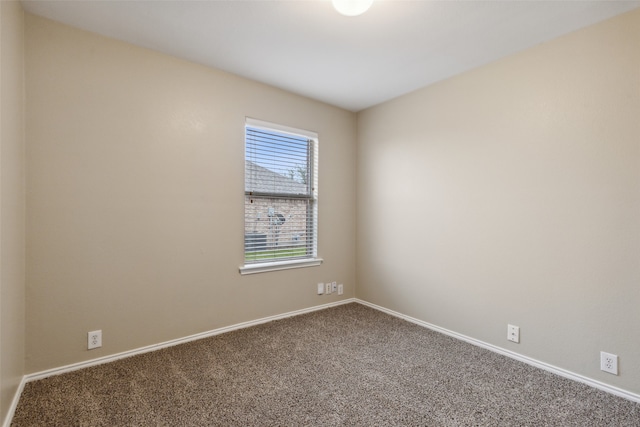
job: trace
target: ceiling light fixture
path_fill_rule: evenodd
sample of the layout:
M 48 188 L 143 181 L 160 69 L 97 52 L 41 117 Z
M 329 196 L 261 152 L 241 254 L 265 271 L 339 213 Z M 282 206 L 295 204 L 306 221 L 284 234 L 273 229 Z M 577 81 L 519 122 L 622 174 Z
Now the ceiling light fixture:
M 373 2 L 373 0 L 332 0 L 332 4 L 337 11 L 343 15 L 348 16 L 357 16 L 365 12 L 369 9 Z

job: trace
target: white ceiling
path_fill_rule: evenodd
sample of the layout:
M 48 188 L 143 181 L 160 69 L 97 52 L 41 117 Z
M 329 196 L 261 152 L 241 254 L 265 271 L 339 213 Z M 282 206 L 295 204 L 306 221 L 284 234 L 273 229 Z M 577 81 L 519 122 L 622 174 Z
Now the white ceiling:
M 335 12 L 329 0 L 243 1 L 132 0 L 126 1 L 42 1 L 22 0 L 25 10 L 70 25 L 217 68 L 353 111 L 358 111 L 387 100 L 640 6 L 640 1 L 512 1 L 477 1 L 375 0 L 370 10 L 360 17 L 345 17 Z

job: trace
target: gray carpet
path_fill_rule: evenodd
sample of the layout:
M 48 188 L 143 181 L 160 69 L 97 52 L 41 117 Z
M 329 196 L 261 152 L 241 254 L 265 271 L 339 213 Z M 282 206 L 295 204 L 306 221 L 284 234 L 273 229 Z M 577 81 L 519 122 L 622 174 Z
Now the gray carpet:
M 640 426 L 640 405 L 549 373 L 354 303 L 257 326 L 62 375 L 27 383 L 11 426 Z

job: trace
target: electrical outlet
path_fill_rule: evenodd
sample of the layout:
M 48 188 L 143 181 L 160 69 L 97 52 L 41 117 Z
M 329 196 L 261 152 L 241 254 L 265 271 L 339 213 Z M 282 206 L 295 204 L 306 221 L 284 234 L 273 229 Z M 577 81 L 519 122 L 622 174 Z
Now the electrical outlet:
M 326 283 L 326 287 L 325 292 L 327 294 L 331 294 L 332 292 L 332 284 L 330 283 Z
M 318 283 L 317 286 L 317 294 L 320 295 L 324 294 L 324 283 Z
M 344 286 L 343 284 L 339 284 L 338 287 L 338 295 L 342 295 L 344 292 Z
M 508 332 L 507 339 L 512 342 L 519 343 L 519 328 L 518 326 L 510 325 L 509 323 L 508 328 Z
M 94 349 L 97 348 L 102 347 L 102 331 L 100 330 L 95 330 L 97 331 L 88 332 L 88 350 Z
M 332 293 L 337 291 L 337 282 L 333 281 L 331 284 L 332 288 Z
M 600 351 L 601 357 L 600 368 L 602 371 L 610 373 L 614 375 L 618 375 L 618 356 L 616 355 Z

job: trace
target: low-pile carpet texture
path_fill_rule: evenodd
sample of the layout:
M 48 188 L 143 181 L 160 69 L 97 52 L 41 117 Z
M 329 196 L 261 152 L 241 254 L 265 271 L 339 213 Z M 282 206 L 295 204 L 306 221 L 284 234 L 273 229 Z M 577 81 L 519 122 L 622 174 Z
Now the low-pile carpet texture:
M 12 425 L 17 426 L 640 426 L 640 405 L 396 318 L 356 303 L 352 303 L 291 318 L 276 321 L 29 383 L 25 386 Z

